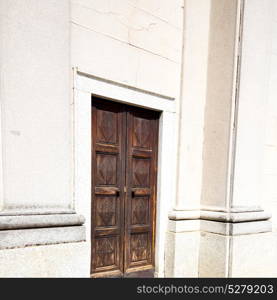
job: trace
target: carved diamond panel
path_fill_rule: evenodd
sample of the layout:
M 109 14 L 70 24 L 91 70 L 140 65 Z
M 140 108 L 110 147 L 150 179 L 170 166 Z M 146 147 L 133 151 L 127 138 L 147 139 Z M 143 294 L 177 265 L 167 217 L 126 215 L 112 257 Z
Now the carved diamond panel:
M 117 200 L 116 197 L 106 196 L 108 197 L 101 197 L 97 196 L 96 199 L 96 211 L 95 215 L 96 221 L 96 227 L 112 226 L 116 225 L 116 204 Z
M 115 265 L 116 263 L 116 258 L 117 252 L 116 254 L 117 248 L 117 244 L 118 242 L 116 237 L 108 237 L 106 238 L 99 238 L 95 240 L 95 252 L 96 250 L 95 256 L 96 254 L 95 260 L 96 268 L 102 267 Z
M 134 117 L 133 120 L 133 146 L 136 147 L 146 148 L 149 149 L 151 144 L 151 125 L 150 120 L 145 119 L 137 117 Z
M 117 181 L 116 179 L 117 165 L 117 157 L 116 155 L 102 154 L 97 154 L 96 159 L 96 184 L 99 185 L 116 185 Z
M 136 187 L 149 187 L 150 183 L 150 161 L 149 159 L 145 159 L 133 158 L 133 186 Z
M 148 224 L 149 209 L 148 202 L 149 204 L 149 200 L 148 197 L 137 197 L 132 199 L 132 225 L 144 224 Z
M 97 142 L 101 142 L 105 143 L 116 144 L 117 142 L 117 114 L 113 112 L 109 111 L 99 110 L 98 108 L 97 113 Z
M 141 233 L 137 234 L 133 234 L 131 235 L 130 244 L 131 242 L 130 252 L 131 262 L 136 262 L 140 261 L 147 260 L 148 252 L 148 233 Z

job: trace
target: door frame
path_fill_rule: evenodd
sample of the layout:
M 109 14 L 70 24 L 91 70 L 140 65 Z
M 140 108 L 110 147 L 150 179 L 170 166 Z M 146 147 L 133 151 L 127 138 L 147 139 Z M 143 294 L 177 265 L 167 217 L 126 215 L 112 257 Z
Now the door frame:
M 177 140 L 176 99 L 146 91 L 100 78 L 81 72 L 75 68 L 73 70 L 73 102 L 72 108 L 74 128 L 73 136 L 74 174 L 73 178 L 74 194 L 74 205 L 77 212 L 85 216 L 86 220 L 86 240 L 88 244 L 87 251 L 90 251 L 91 233 L 91 95 L 113 101 L 159 111 L 161 112 L 159 123 L 158 163 L 157 186 L 156 211 L 155 265 L 155 277 L 164 277 L 165 261 L 166 234 L 168 223 L 168 213 L 174 204 L 176 192 Z M 90 252 L 86 257 L 91 259 Z M 90 260 L 86 263 L 90 266 Z

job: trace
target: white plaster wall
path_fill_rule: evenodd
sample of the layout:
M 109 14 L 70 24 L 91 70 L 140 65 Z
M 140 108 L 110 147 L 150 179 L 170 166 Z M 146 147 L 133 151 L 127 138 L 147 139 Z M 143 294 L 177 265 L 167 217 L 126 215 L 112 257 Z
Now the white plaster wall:
M 201 205 L 206 206 L 224 208 L 228 205 L 228 190 L 229 186 L 228 177 L 230 158 L 229 153 L 231 132 L 232 128 L 233 96 L 233 88 L 235 68 L 235 59 L 237 27 L 237 16 L 238 0 L 212 0 L 210 9 L 209 40 L 207 78 L 207 87 L 205 113 L 203 156 L 203 171 L 202 192 Z
M 80 70 L 89 74 L 149 91 L 175 98 L 179 93 L 180 69 L 182 38 L 182 0 L 160 1 L 154 0 L 148 1 L 126 0 L 71 0 L 72 60 L 72 65 Z
M 210 9 L 211 1 L 203 0 L 186 0 L 184 3 L 184 32 L 183 59 L 181 85 L 181 102 L 178 110 L 179 114 L 179 126 L 178 180 L 178 193 L 174 209 L 192 209 L 199 208 L 201 196 L 202 178 L 202 163 L 204 117 L 206 97 L 209 39 Z
M 72 157 L 70 93 L 70 80 L 69 5 L 69 0 L 0 0 L 0 36 L 1 50 L 0 55 L 1 77 L 0 99 L 2 108 L 3 170 L 4 176 L 4 196 L 5 208 L 35 207 L 56 208 L 68 208 L 72 201 Z
M 241 62 L 241 70 L 239 94 L 236 149 L 233 203 L 234 206 L 249 206 L 262 205 L 262 196 L 264 187 L 262 185 L 264 168 L 263 161 L 263 157 L 265 138 L 265 129 L 268 116 L 266 113 L 269 96 L 269 74 L 271 66 L 271 32 L 273 28 L 272 19 L 272 14 L 274 10 L 275 1 L 269 0 L 247 0 L 245 2 Z M 271 154 L 266 160 L 270 159 L 270 164 L 276 161 L 270 150 L 266 150 Z M 266 171 L 268 172 L 268 166 Z
M 277 117 L 277 104 L 276 100 L 277 94 L 276 84 L 277 80 L 277 4 L 275 0 L 251 1 L 245 1 L 245 11 L 243 37 L 242 60 L 240 91 L 238 126 L 238 133 L 235 176 L 234 201 L 234 205 L 260 205 L 265 209 L 272 213 L 273 228 L 277 229 Z
M 264 147 L 263 152 L 264 156 L 262 174 L 262 203 L 266 209 L 270 210 L 273 215 L 272 219 L 273 223 L 273 228 L 277 229 L 277 100 L 276 102 L 277 96 L 277 5 L 276 1 L 271 1 L 271 11 L 269 15 L 271 22 L 271 35 L 269 41 L 270 42 L 269 57 L 270 62 L 268 79 L 267 83 L 268 87 L 268 99 L 265 114 L 266 122 Z

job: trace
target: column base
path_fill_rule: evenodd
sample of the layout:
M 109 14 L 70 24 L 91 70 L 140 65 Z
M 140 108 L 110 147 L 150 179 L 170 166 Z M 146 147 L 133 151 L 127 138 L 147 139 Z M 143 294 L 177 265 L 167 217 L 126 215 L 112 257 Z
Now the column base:
M 277 277 L 277 233 L 275 232 L 260 233 L 236 235 L 224 235 L 207 232 L 201 232 L 200 236 L 199 257 L 199 277 L 221 277 L 225 278 L 240 277 Z
M 199 230 L 194 230 L 195 226 L 199 228 L 199 225 L 192 221 L 181 221 L 182 225 L 179 221 L 171 221 L 171 227 L 167 233 L 166 239 L 165 256 L 165 277 L 198 277 L 198 267 L 200 239 L 200 234 Z M 200 222 L 197 220 L 198 224 Z
M 166 277 L 277 277 L 277 233 L 272 232 L 272 227 L 269 219 L 271 215 L 259 209 L 255 209 L 255 211 L 246 211 L 240 210 L 235 212 L 213 211 L 206 210 L 182 211 L 174 211 L 170 213 L 169 218 L 166 253 Z

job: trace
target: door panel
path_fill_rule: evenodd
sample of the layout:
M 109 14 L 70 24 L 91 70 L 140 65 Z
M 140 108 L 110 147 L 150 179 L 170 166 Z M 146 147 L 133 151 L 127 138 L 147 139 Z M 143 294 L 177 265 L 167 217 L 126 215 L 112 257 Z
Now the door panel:
M 124 206 L 124 177 L 121 176 L 125 171 L 125 162 L 123 158 L 125 151 L 124 128 L 123 107 L 115 103 L 107 103 L 97 99 L 93 99 L 92 104 L 92 260 L 91 271 L 96 276 L 108 271 L 120 276 L 123 271 L 123 258 L 121 254 L 123 250 L 123 246 Z
M 126 182 L 127 192 L 125 204 L 125 211 L 127 211 L 127 216 L 125 222 L 125 273 L 135 272 L 141 270 L 147 270 L 151 271 L 154 267 L 154 246 L 155 216 L 156 188 L 158 129 L 158 113 L 140 108 L 128 107 L 127 114 L 127 149 L 126 172 Z
M 92 103 L 92 258 L 91 271 L 93 277 L 103 276 L 108 277 L 112 276 L 129 277 L 139 276 L 146 277 L 153 276 L 154 264 L 155 214 L 156 190 L 158 130 L 158 122 L 159 114 L 156 112 L 112 102 L 93 98 Z

